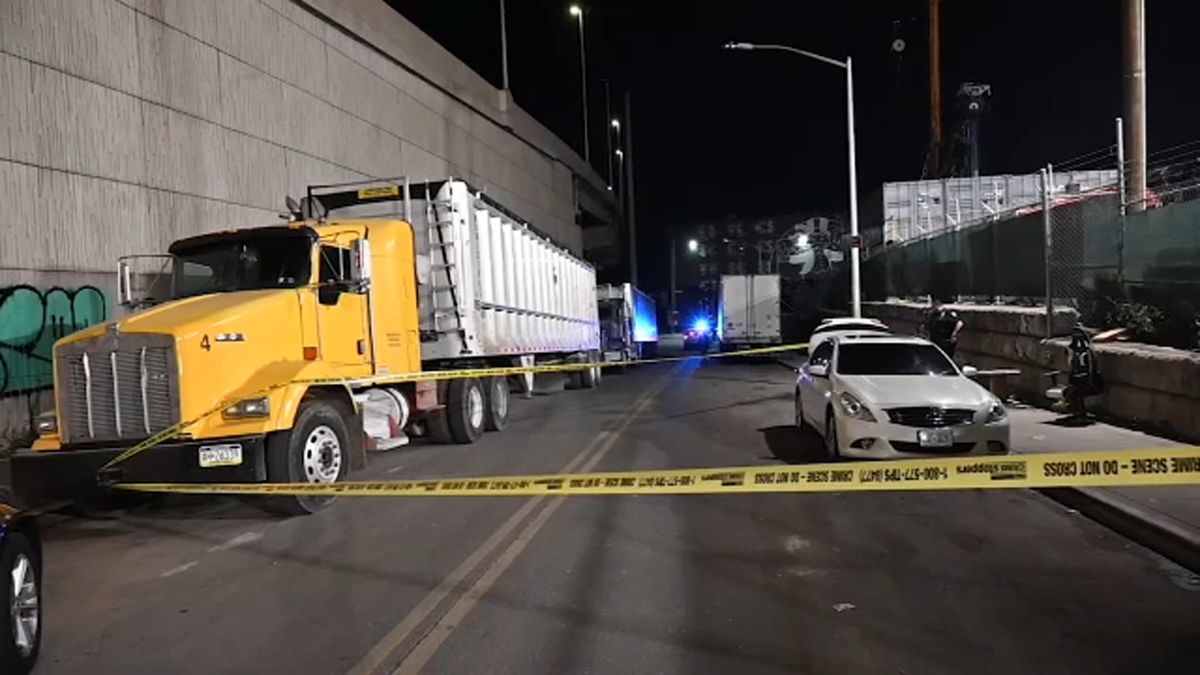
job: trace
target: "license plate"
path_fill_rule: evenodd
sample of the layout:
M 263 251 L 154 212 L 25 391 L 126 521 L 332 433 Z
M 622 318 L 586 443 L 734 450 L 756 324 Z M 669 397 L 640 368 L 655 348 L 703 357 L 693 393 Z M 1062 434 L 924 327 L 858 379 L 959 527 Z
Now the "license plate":
M 219 444 L 221 445 L 200 446 L 199 451 L 199 466 L 205 468 L 240 465 L 243 461 L 241 444 Z
M 917 434 L 919 445 L 923 447 L 940 448 L 944 448 L 952 446 L 953 442 L 953 432 L 948 429 L 928 429 L 926 430 L 919 430 Z

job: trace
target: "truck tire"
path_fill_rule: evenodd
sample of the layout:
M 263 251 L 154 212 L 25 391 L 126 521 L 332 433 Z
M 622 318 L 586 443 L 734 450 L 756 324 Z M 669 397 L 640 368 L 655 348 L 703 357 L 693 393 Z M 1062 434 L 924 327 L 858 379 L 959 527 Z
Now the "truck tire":
M 483 379 L 485 398 L 484 426 L 487 431 L 501 431 L 508 425 L 509 411 L 509 385 L 506 377 L 492 377 Z
M 272 483 L 331 483 L 342 479 L 348 470 L 351 454 L 349 429 L 344 414 L 340 408 L 324 400 L 314 399 L 302 404 L 290 431 L 276 432 L 268 437 L 266 445 L 267 477 Z M 334 501 L 335 497 L 315 496 L 266 497 L 262 505 L 265 509 L 284 515 L 307 515 L 324 509 Z
M 584 370 L 578 372 L 580 389 L 591 389 L 596 387 L 598 383 L 598 369 L 594 367 Z M 588 361 L 589 363 L 593 362 L 593 359 L 589 356 Z
M 18 532 L 9 532 L 4 543 L 3 552 L 0 556 L 0 578 L 3 588 L 0 598 L 4 605 L 0 609 L 0 672 L 24 675 L 30 672 L 37 660 L 40 649 L 42 630 L 41 564 L 33 545 L 26 536 Z M 14 630 L 18 624 L 21 628 L 20 632 Z
M 564 388 L 568 390 L 574 390 L 582 388 L 581 371 L 576 371 L 567 371 L 565 377 L 565 383 Z
M 478 440 L 484 432 L 484 421 L 486 408 L 483 387 L 478 378 L 450 380 L 447 390 L 447 397 L 444 411 L 452 440 L 460 444 L 471 444 Z

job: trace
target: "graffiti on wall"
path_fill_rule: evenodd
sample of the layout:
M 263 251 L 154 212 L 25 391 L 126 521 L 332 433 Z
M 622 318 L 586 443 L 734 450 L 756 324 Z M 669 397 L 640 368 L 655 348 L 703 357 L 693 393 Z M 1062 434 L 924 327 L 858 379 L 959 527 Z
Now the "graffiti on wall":
M 86 285 L 71 289 L 56 287 L 41 289 L 28 285 L 0 286 L 0 397 L 30 392 L 49 387 L 52 383 L 52 346 L 57 339 L 76 331 L 107 319 L 107 301 L 104 293 L 94 286 Z

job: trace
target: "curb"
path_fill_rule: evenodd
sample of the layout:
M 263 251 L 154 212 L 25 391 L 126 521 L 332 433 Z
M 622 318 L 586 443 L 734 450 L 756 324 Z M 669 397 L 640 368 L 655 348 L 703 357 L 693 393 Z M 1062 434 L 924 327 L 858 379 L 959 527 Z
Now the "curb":
M 1158 512 L 1145 508 L 1130 500 L 1122 498 L 1107 490 L 1091 488 L 1045 488 L 1037 490 L 1057 502 L 1082 514 L 1121 535 L 1158 553 L 1193 572 L 1200 573 L 1200 531 L 1185 526 L 1173 519 Z

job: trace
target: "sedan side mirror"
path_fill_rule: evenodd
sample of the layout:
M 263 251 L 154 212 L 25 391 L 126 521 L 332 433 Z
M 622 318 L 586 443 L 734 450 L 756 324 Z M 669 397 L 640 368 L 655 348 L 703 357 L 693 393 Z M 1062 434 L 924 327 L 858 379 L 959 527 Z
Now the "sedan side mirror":
M 961 369 L 962 374 L 966 377 L 970 378 L 977 377 L 979 370 L 974 366 L 968 365 L 964 365 Z
M 807 368 L 807 372 L 811 377 L 824 378 L 828 377 L 828 367 L 825 365 L 809 365 Z

